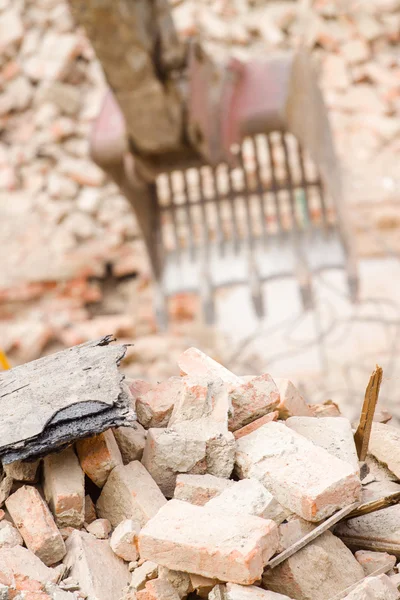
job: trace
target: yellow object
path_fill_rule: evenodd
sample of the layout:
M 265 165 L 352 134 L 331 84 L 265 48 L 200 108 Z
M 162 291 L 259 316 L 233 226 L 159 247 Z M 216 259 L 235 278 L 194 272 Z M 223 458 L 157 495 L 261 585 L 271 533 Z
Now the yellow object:
M 7 370 L 11 368 L 6 356 L 4 352 L 0 349 L 0 366 L 3 370 Z

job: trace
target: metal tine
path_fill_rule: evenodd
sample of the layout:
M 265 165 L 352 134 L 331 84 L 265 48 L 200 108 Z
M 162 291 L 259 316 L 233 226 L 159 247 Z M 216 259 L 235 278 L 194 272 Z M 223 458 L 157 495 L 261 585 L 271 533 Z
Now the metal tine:
M 321 179 L 320 173 L 318 173 L 317 180 L 317 185 L 319 197 L 320 198 L 321 208 L 322 220 L 325 231 L 328 231 L 329 227 L 327 211 L 327 206 L 326 208 L 324 189 L 323 183 Z
M 271 179 L 272 190 L 274 198 L 275 209 L 276 213 L 276 219 L 279 231 L 279 235 L 284 233 L 281 210 L 279 199 L 278 186 L 276 178 L 274 158 L 274 145 L 271 138 L 271 133 L 266 135 L 268 150 L 269 160 Z
M 216 168 L 211 166 L 212 179 L 214 191 L 214 199 L 213 203 L 215 207 L 216 211 L 217 221 L 217 235 L 218 243 L 220 251 L 220 255 L 223 256 L 225 252 L 226 241 L 223 229 L 220 200 L 219 193 L 218 185 Z
M 266 212 L 264 192 L 264 188 L 262 182 L 260 170 L 259 155 L 258 149 L 256 141 L 254 137 L 250 138 L 254 158 L 256 181 L 257 188 L 256 188 L 259 198 L 260 215 L 262 227 L 262 232 L 264 244 L 265 245 L 267 241 L 268 233 L 267 235 L 266 216 Z
M 280 137 L 284 152 L 285 168 L 289 194 L 292 216 L 292 222 L 293 229 L 291 233 L 294 245 L 296 256 L 296 267 L 295 272 L 299 283 L 303 306 L 305 310 L 311 309 L 313 305 L 313 298 L 311 282 L 311 275 L 306 257 L 303 250 L 303 246 L 300 237 L 301 229 L 297 220 L 296 215 L 295 199 L 293 187 L 293 179 L 291 169 L 287 144 L 284 132 L 280 132 Z
M 187 169 L 185 169 L 181 172 L 183 177 L 184 190 L 185 200 L 184 205 L 186 214 L 187 226 L 187 236 L 189 248 L 190 257 L 193 262 L 196 253 L 195 242 L 194 244 L 195 236 L 194 226 L 193 224 L 191 208 L 190 206 L 189 191 L 187 176 Z
M 310 202 L 308 190 L 308 185 L 305 168 L 303 151 L 302 147 L 300 143 L 296 137 L 298 155 L 298 159 L 300 168 L 301 178 L 301 187 L 304 194 L 305 202 L 305 209 L 307 222 L 306 224 L 307 228 L 311 228 L 312 224 L 309 201 Z
M 198 182 L 202 220 L 202 243 L 200 251 L 201 259 L 202 280 L 200 286 L 200 293 L 206 324 L 210 325 L 214 323 L 215 319 L 215 307 L 212 283 L 210 269 L 210 235 L 208 225 L 207 214 L 205 202 L 203 172 L 201 168 L 197 169 L 198 178 Z
M 174 194 L 172 178 L 171 172 L 168 172 L 167 175 L 168 187 L 170 199 L 170 210 L 172 222 L 176 253 L 177 262 L 179 263 L 181 260 L 181 252 L 179 240 L 177 223 L 176 214 L 177 206 L 174 200 Z
M 255 258 L 254 247 L 254 240 L 251 216 L 249 200 L 250 198 L 250 189 L 247 170 L 245 168 L 244 159 L 242 150 L 241 148 L 238 154 L 242 169 L 243 169 L 244 185 L 243 195 L 244 195 L 246 217 L 247 233 L 247 243 L 249 272 L 249 281 L 252 298 L 256 314 L 261 319 L 264 315 L 264 309 L 263 302 L 261 281 Z
M 289 193 L 290 209 L 291 207 L 292 225 L 293 229 L 297 230 L 299 229 L 299 225 L 296 214 L 296 210 L 295 197 L 293 187 L 293 180 L 291 168 L 288 148 L 285 134 L 282 130 L 280 133 L 280 140 L 283 148 L 287 186 L 287 189 Z
M 236 195 L 233 183 L 232 173 L 232 169 L 229 165 L 225 165 L 227 170 L 228 188 L 228 194 L 227 194 L 230 207 L 232 228 L 232 236 L 234 252 L 237 254 L 239 250 L 240 246 L 240 238 L 238 225 L 236 217 L 235 202 L 235 197 Z

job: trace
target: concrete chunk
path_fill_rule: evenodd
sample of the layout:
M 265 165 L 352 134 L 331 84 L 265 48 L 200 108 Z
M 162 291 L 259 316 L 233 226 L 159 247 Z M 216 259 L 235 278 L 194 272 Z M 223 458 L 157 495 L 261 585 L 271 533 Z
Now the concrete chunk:
M 229 397 L 232 408 L 232 415 L 229 420 L 229 431 L 235 431 L 273 411 L 279 405 L 280 397 L 278 389 L 272 377 L 268 374 L 263 374 L 239 385 L 230 384 L 229 389 Z
M 225 585 L 217 585 L 211 592 L 209 596 L 209 600 L 293 600 L 285 595 L 280 594 L 254 586 L 244 586 L 232 583 L 228 583 Z
M 113 433 L 110 429 L 100 434 L 77 442 L 76 447 L 80 463 L 83 470 L 90 479 L 100 488 L 104 486 L 111 471 L 118 465 L 122 465 L 122 457 Z
M 210 509 L 235 514 L 248 514 L 258 516 L 267 519 L 271 519 L 279 525 L 289 514 L 288 510 L 283 508 L 260 482 L 254 479 L 244 479 L 238 482 L 235 482 L 216 497 L 207 502 L 206 507 Z
M 138 522 L 141 527 L 166 503 L 166 499 L 144 466 L 139 461 L 134 461 L 126 465 L 117 466 L 110 475 L 102 491 L 97 503 L 97 513 L 100 517 L 109 519 L 114 528 L 125 519 L 131 519 Z
M 253 583 L 261 577 L 264 565 L 275 552 L 278 545 L 278 527 L 271 521 L 248 515 L 223 515 L 218 511 L 214 511 L 174 499 L 170 501 L 145 525 L 139 536 L 139 549 L 142 558 L 151 560 L 170 569 L 192 573 L 225 581 L 247 584 Z
M 281 423 L 270 422 L 248 435 L 238 440 L 236 446 L 236 469 L 241 478 L 251 478 L 258 479 L 272 494 L 280 504 L 307 520 L 316 522 L 334 513 L 337 509 L 342 508 L 356 501 L 361 494 L 361 483 L 352 466 L 331 455 L 324 449 L 317 446 Z
M 364 569 L 365 577 L 370 575 L 379 568 L 390 564 L 392 569 L 395 565 L 397 560 L 396 557 L 385 552 L 376 552 L 370 551 L 360 550 L 355 553 L 355 558 Z
M 70 571 L 69 576 L 79 583 L 80 590 L 88 596 L 88 600 L 115 600 L 121 597 L 124 589 L 129 581 L 129 573 L 128 566 L 114 554 L 106 540 L 98 540 L 88 533 L 75 530 L 66 542 L 67 553 L 64 559 L 64 563 Z
M 140 423 L 136 423 L 133 427 L 120 427 L 113 430 L 114 435 L 122 456 L 123 464 L 127 464 L 135 460 L 141 460 L 142 457 L 146 439 L 146 431 Z
M 385 424 L 374 422 L 372 426 L 372 430 L 369 445 L 369 452 L 381 463 L 385 465 L 400 479 L 400 429 Z
M 46 456 L 44 460 L 43 472 L 44 480 L 43 484 L 45 497 L 59 527 L 73 527 L 80 528 L 84 523 L 85 505 L 84 474 L 73 448 L 69 448 L 59 453 Z
M 395 505 L 390 507 L 368 514 L 350 519 L 338 524 L 335 528 L 335 534 L 339 536 L 348 546 L 357 549 L 384 551 L 398 555 L 400 552 L 400 505 Z
M 242 379 L 231 372 L 216 361 L 201 351 L 193 347 L 182 353 L 178 360 L 178 365 L 185 374 L 192 376 L 205 376 L 211 380 L 220 378 L 223 382 L 238 385 L 242 385 Z
M 350 421 L 343 417 L 328 417 L 321 419 L 313 417 L 291 417 L 286 420 L 286 425 L 318 446 L 324 448 L 331 454 L 353 466 L 355 471 L 359 472 L 359 466 L 357 453 Z
M 313 416 L 313 412 L 293 383 L 289 379 L 281 378 L 275 378 L 274 380 L 278 388 L 280 396 L 280 401 L 278 407 L 279 415 L 280 419 L 285 419 L 292 416 Z
M 136 561 L 138 557 L 138 535 L 140 531 L 139 525 L 134 521 L 130 519 L 126 519 L 118 525 L 111 536 L 110 545 L 115 554 L 127 562 Z
M 365 578 L 355 589 L 345 596 L 344 600 L 398 600 L 400 597 L 400 593 L 387 575 L 383 574 L 378 576 Z
M 328 531 L 324 533 L 315 540 L 273 569 L 268 569 L 264 572 L 262 583 L 266 588 L 279 593 L 285 594 L 298 600 L 327 600 L 364 578 L 364 572 L 350 551 L 341 541 Z
M 229 477 L 233 470 L 235 450 L 235 442 L 232 433 L 228 431 L 226 426 L 212 421 L 206 418 L 177 424 L 167 429 L 149 429 L 142 461 L 166 497 L 173 497 L 177 475 L 181 473 L 204 474 L 208 473 L 221 477 Z
M 8 498 L 6 502 L 6 506 L 15 524 L 22 536 L 25 542 L 27 547 L 47 565 L 51 565 L 61 560 L 65 554 L 65 544 L 47 505 L 41 497 L 36 488 L 29 486 L 23 486 Z
M 137 417 L 140 424 L 147 429 L 157 427 L 167 427 L 175 404 L 179 399 L 184 382 L 184 379 L 179 377 L 172 377 L 167 380 L 155 386 L 145 394 L 138 397 L 136 401 L 136 405 Z
M 231 480 L 207 474 L 203 475 L 179 474 L 176 480 L 176 485 L 174 495 L 175 499 L 183 500 L 195 505 L 204 506 L 210 499 L 216 497 L 235 483 Z

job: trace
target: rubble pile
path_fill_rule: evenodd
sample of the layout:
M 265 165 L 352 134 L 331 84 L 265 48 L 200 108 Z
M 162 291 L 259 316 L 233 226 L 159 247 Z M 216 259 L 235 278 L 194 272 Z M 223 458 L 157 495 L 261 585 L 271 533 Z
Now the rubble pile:
M 214 600 L 395 600 L 400 598 L 397 558 L 400 554 L 400 502 L 399 430 L 378 420 L 373 423 L 368 455 L 359 463 L 352 426 L 333 404 L 308 405 L 291 381 L 274 381 L 270 375 L 238 377 L 197 349 L 192 347 L 179 357 L 180 375 L 156 385 L 122 377 L 132 410 L 138 414 L 136 424 L 127 419 L 121 426 L 109 428 L 84 439 L 76 439 L 63 450 L 3 465 L 0 523 L 0 598 L 13 600 L 180 600 L 200 598 Z M 65 399 L 65 407 L 73 406 L 85 397 L 84 389 L 76 386 L 77 377 L 71 371 L 71 392 Z M 114 368 L 97 382 L 98 396 L 108 389 Z M 0 374 L 0 395 L 4 409 L 9 381 Z M 17 368 L 8 372 L 24 385 Z M 77 376 L 89 365 L 76 363 Z M 91 391 L 85 395 L 91 406 L 96 401 Z M 62 364 L 66 357 L 64 352 L 53 356 Z M 12 422 L 4 421 L 2 429 L 13 428 Z M 48 411 L 56 405 L 48 398 Z
M 66 0 L 2 0 L 0 7 L 0 222 L 0 244 L 7 250 L 1 261 L 0 290 L 1 345 L 15 364 L 35 359 L 50 348 L 57 350 L 114 332 L 121 338 L 144 338 L 148 348 L 156 328 L 151 301 L 152 293 L 147 264 L 136 221 L 115 185 L 89 160 L 88 137 L 106 89 L 103 73 L 83 32 L 75 27 Z M 171 0 L 173 18 L 182 39 L 196 33 L 215 57 L 229 49 L 243 60 L 252 53 L 281 51 L 304 43 L 313 54 L 321 74 L 321 83 L 329 109 L 337 144 L 350 187 L 351 214 L 356 226 L 360 253 L 376 253 L 382 250 L 367 227 L 385 232 L 385 247 L 397 248 L 399 223 L 397 159 L 398 153 L 400 73 L 397 46 L 400 37 L 398 0 L 371 1 L 367 3 L 316 0 L 309 13 L 304 14 L 302 3 L 284 0 L 257 2 L 250 0 Z M 152 353 L 151 368 L 146 361 L 136 370 L 153 379 L 171 374 L 175 358 L 186 346 L 180 343 L 168 338 L 168 346 L 179 345 L 167 362 L 161 351 Z M 174 299 L 170 307 L 172 323 L 193 319 L 198 304 L 187 296 Z

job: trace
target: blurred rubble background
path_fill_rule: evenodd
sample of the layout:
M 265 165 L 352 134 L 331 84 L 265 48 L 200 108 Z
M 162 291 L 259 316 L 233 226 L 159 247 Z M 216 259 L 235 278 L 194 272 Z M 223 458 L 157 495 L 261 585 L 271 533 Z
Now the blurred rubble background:
M 83 32 L 75 27 L 66 0 L 0 0 L 0 344 L 14 365 L 72 345 L 110 333 L 135 344 L 129 351 L 125 371 L 155 382 L 176 373 L 176 358 L 189 345 L 196 345 L 242 375 L 268 370 L 274 376 L 291 376 L 310 401 L 338 400 L 352 417 L 352 409 L 358 410 L 368 377 L 377 360 L 384 366 L 383 400 L 388 409 L 396 410 L 400 319 L 400 169 L 400 0 L 339 1 L 317 0 L 310 6 L 291 0 L 171 0 L 177 32 L 184 38 L 197 33 L 214 55 L 228 47 L 241 58 L 256 52 L 271 52 L 298 46 L 302 22 L 306 21 L 306 45 L 313 54 L 330 115 L 346 188 L 348 216 L 353 226 L 360 261 L 361 301 L 355 308 L 347 299 L 338 273 L 315 281 L 319 307 L 311 314 L 302 314 L 295 285 L 285 281 L 268 288 L 268 318 L 261 326 L 255 321 L 243 290 L 224 293 L 219 300 L 217 326 L 211 330 L 202 324 L 197 298 L 185 295 L 170 300 L 170 330 L 160 335 L 154 319 L 149 271 L 137 224 L 123 196 L 88 156 L 88 135 L 99 110 L 106 88 L 102 70 Z

